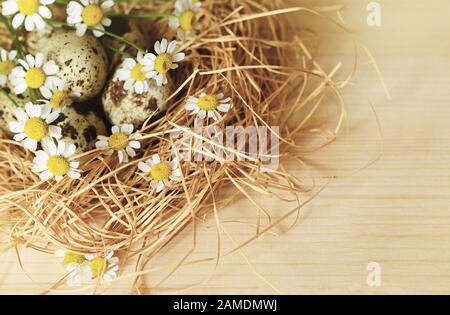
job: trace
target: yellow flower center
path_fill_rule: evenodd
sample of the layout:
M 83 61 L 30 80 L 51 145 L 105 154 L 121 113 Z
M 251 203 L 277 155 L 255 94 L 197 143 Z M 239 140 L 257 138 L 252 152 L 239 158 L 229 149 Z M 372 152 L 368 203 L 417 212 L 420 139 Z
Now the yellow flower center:
M 156 164 L 152 166 L 150 172 L 153 179 L 159 181 L 164 180 L 169 178 L 172 172 L 172 170 L 171 166 L 167 163 L 162 162 Z
M 48 126 L 46 122 L 42 119 L 37 117 L 33 117 L 33 118 L 28 119 L 24 126 L 24 131 L 27 136 L 33 140 L 38 141 L 42 140 L 48 133 Z
M 85 24 L 90 27 L 92 27 L 98 24 L 102 21 L 103 17 L 103 12 L 100 6 L 93 4 L 91 4 L 86 6 L 83 10 L 82 15 L 82 19 L 84 23 Z
M 44 84 L 46 76 L 43 70 L 39 68 L 30 68 L 32 69 L 28 70 L 25 76 L 25 80 L 27 84 L 27 86 L 33 89 L 35 89 L 39 88 Z
M 185 31 L 189 31 L 193 29 L 193 22 L 195 15 L 195 13 L 191 10 L 185 10 L 179 17 L 180 28 Z
M 96 278 L 103 274 L 106 270 L 108 266 L 108 263 L 106 259 L 102 257 L 97 257 L 90 261 L 89 265 L 92 275 L 93 278 Z
M 63 264 L 68 265 L 75 264 L 80 265 L 86 260 L 85 257 L 85 256 L 71 252 L 65 252 L 63 262 Z
M 69 99 L 69 97 L 67 93 L 63 91 L 56 91 L 52 96 L 49 102 L 53 109 L 58 109 L 64 106 L 68 103 Z
M 172 55 L 167 53 L 163 53 L 163 54 L 158 55 L 155 61 L 155 64 L 154 69 L 159 73 L 164 74 L 168 72 L 171 68 L 173 64 L 173 60 Z
M 40 4 L 40 1 L 38 0 L 17 0 L 17 2 L 18 8 L 21 13 L 25 15 L 31 15 L 37 12 L 39 8 Z
M 3 75 L 9 75 L 12 71 L 15 65 L 13 61 L 9 60 L 4 61 L 0 62 L 0 74 Z
M 199 108 L 206 111 L 215 110 L 218 106 L 219 103 L 217 98 L 214 96 L 210 95 L 206 95 L 199 98 L 198 103 Z
M 131 71 L 131 76 L 134 80 L 139 81 L 144 81 L 146 78 L 146 74 L 142 71 L 143 65 L 139 64 L 136 64 Z
M 68 161 L 65 157 L 59 155 L 55 155 L 50 157 L 47 163 L 47 167 L 50 172 L 55 176 L 61 176 L 66 174 L 70 169 L 70 165 Z
M 119 151 L 127 147 L 129 141 L 128 137 L 125 133 L 119 132 L 112 134 L 109 139 L 108 142 L 110 148 L 116 151 Z

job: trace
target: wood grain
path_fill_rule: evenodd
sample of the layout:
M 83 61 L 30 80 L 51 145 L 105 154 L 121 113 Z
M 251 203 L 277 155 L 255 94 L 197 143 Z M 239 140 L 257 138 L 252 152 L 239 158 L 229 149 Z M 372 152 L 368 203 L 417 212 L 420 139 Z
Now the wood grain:
M 296 1 L 291 3 L 314 6 L 344 3 L 347 7 L 342 13 L 348 26 L 374 53 L 392 95 L 392 101 L 387 101 L 375 74 L 362 55 L 354 86 L 344 91 L 348 114 L 346 125 L 348 131 L 342 133 L 337 141 L 307 159 L 313 162 L 319 176 L 338 175 L 320 195 L 302 211 L 302 219 L 289 233 L 278 236 L 268 234 L 243 250 L 251 263 L 250 267 L 238 252 L 224 257 L 216 269 L 213 262 L 182 267 L 163 284 L 165 291 L 151 291 L 151 287 L 161 279 L 162 272 L 149 273 L 146 293 L 175 293 L 177 288 L 198 283 L 184 293 L 247 294 L 274 293 L 273 286 L 283 293 L 362 293 L 366 294 L 395 293 L 450 293 L 450 145 L 450 93 L 450 43 L 448 39 L 450 32 L 450 2 L 446 0 L 379 0 L 382 7 L 382 27 L 370 28 L 366 23 L 366 6 L 369 1 L 355 0 L 321 1 Z M 0 293 L 39 293 L 64 275 L 53 257 L 26 250 L 21 250 L 24 267 L 34 282 L 19 269 L 14 250 L 0 256 Z M 342 61 L 344 74 L 350 72 L 352 64 L 352 47 L 347 36 L 329 24 L 302 13 L 298 22 L 318 31 L 322 38 L 320 57 L 325 69 L 330 70 L 337 62 Z M 186 230 L 164 254 L 150 264 L 150 268 L 161 268 L 177 261 L 188 251 L 192 243 L 192 233 Z M 207 220 L 200 230 L 202 242 L 197 247 L 192 259 L 214 256 L 216 248 L 216 232 L 213 220 Z M 222 219 L 241 217 L 242 221 L 253 223 L 254 213 L 250 203 L 242 199 L 220 213 Z M 382 282 L 380 287 L 369 287 L 366 282 L 368 262 L 378 262 L 381 266 Z M 224 226 L 239 241 L 252 234 L 250 225 L 230 223 Z M 123 280 L 109 288 L 108 293 L 119 294 L 128 293 L 129 281 Z M 371 100 L 381 123 L 383 138 L 380 137 L 375 118 L 366 98 Z M 383 155 L 370 167 L 352 175 L 354 171 L 378 156 Z M 260 198 L 265 205 L 276 210 L 279 205 L 275 200 Z M 231 248 L 233 244 L 222 235 L 223 250 Z M 258 275 L 270 282 L 271 286 L 262 280 Z M 293 169 L 300 175 L 304 171 Z

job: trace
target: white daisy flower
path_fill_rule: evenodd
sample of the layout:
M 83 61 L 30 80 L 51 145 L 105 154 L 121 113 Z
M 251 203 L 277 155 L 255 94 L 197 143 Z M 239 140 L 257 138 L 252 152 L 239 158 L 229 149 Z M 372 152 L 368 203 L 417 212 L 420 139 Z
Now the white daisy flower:
M 185 109 L 191 112 L 192 115 L 196 115 L 200 118 L 203 119 L 207 117 L 212 118 L 217 121 L 223 116 L 219 112 L 225 113 L 229 111 L 232 105 L 231 102 L 231 98 L 224 98 L 224 94 L 220 93 L 216 95 L 201 93 L 199 97 L 195 97 L 191 96 L 189 97 L 185 106 Z
M 14 15 L 12 22 L 12 26 L 16 29 L 20 27 L 25 20 L 25 27 L 26 31 L 33 31 L 36 27 L 36 29 L 41 30 L 45 28 L 46 24 L 44 19 L 51 19 L 52 13 L 47 6 L 51 4 L 56 0 L 7 0 L 2 3 L 2 14 L 5 16 L 9 16 Z
M 60 111 L 56 110 L 53 110 L 49 104 L 36 105 L 38 104 L 27 103 L 25 106 L 25 111 L 21 108 L 17 108 L 15 111 L 16 121 L 9 122 L 9 127 L 11 132 L 15 133 L 14 140 L 17 141 L 22 141 L 25 148 L 34 152 L 37 148 L 38 142 L 48 140 L 57 139 L 61 138 L 61 128 L 51 124 L 59 117 Z
M 180 180 L 181 172 L 177 158 L 173 158 L 171 162 L 163 162 L 158 154 L 154 154 L 152 158 L 144 162 L 140 162 L 138 165 L 139 170 L 143 172 L 142 176 L 149 175 L 151 180 L 150 184 L 152 188 L 156 189 L 156 193 L 162 191 L 164 187 L 169 185 L 171 181 L 176 181 Z
M 83 280 L 83 276 L 82 267 L 87 261 L 86 257 L 83 255 L 68 251 L 61 250 L 57 250 L 55 253 L 56 256 L 61 258 L 60 262 L 69 274 L 68 273 L 67 280 L 67 284 L 70 286 L 77 286 L 82 284 Z
M 78 172 L 79 162 L 72 159 L 77 147 L 73 144 L 68 144 L 61 140 L 57 141 L 57 144 L 53 141 L 45 141 L 43 144 L 44 150 L 37 151 L 35 154 L 33 172 L 37 173 L 42 181 L 47 181 L 53 178 L 58 182 L 62 180 L 65 175 L 66 175 L 73 179 L 78 179 L 82 175 Z
M 94 28 L 93 33 L 95 37 L 101 37 L 104 33 L 100 30 L 104 30 L 104 26 L 109 27 L 111 24 L 111 19 L 105 16 L 105 13 L 111 9 L 114 5 L 114 0 L 108 0 L 104 1 L 98 0 L 80 0 L 80 2 L 74 1 L 70 1 L 67 7 L 67 23 L 70 25 L 75 26 L 77 35 L 81 37 L 85 34 L 88 27 Z
M 76 92 L 70 92 L 67 90 L 64 82 L 61 82 L 61 84 L 53 85 L 50 89 L 50 95 L 46 95 L 49 96 L 46 101 L 50 104 L 53 109 L 58 109 L 62 108 L 66 106 L 70 106 L 73 102 L 73 98 L 76 97 L 80 97 L 82 93 Z
M 15 59 L 17 55 L 17 51 L 13 50 L 12 50 L 8 52 L 6 50 L 2 49 L 0 51 L 0 85 L 5 85 L 7 82 L 9 78 L 12 71 L 16 64 Z
M 126 58 L 116 73 L 116 77 L 121 81 L 125 81 L 124 86 L 124 90 L 130 90 L 134 88 L 135 93 L 140 94 L 148 91 L 148 79 L 152 78 L 157 73 L 152 72 L 153 68 L 153 62 L 150 58 L 149 54 L 144 55 L 142 52 L 138 52 L 137 57 L 137 62 L 131 58 Z
M 43 97 L 47 98 L 51 98 L 51 88 L 56 85 L 62 85 L 62 80 L 56 76 L 60 70 L 54 61 L 46 61 L 44 56 L 42 53 L 38 53 L 34 56 L 29 54 L 25 56 L 25 60 L 19 59 L 18 62 L 20 65 L 12 70 L 11 77 L 11 82 L 14 87 L 14 93 L 19 94 L 26 92 L 27 88 L 34 89 L 39 89 Z
M 135 149 L 139 149 L 141 146 L 140 142 L 135 139 L 140 135 L 136 134 L 132 134 L 133 130 L 133 125 L 129 124 L 123 124 L 123 125 L 112 126 L 112 135 L 109 137 L 99 135 L 96 144 L 96 148 L 101 149 L 105 149 L 105 154 L 110 155 L 117 152 L 120 163 L 125 162 L 123 163 L 128 163 L 128 156 L 132 158 L 136 156 Z
M 161 42 L 157 41 L 154 46 L 155 51 L 157 55 L 151 53 L 146 55 L 152 60 L 152 72 L 151 76 L 156 80 L 158 87 L 168 83 L 167 76 L 167 71 L 178 68 L 177 62 L 183 61 L 185 54 L 180 52 L 178 54 L 176 51 L 177 47 L 176 40 L 168 43 L 167 39 L 162 39 Z
M 109 282 L 117 277 L 117 272 L 119 269 L 118 265 L 119 261 L 118 257 L 115 257 L 113 251 L 109 251 L 105 256 L 97 254 L 86 255 L 88 262 L 83 266 L 85 276 L 91 279 L 93 279 L 101 277 L 102 281 Z
M 194 0 L 177 0 L 175 4 L 175 13 L 176 17 L 171 17 L 169 20 L 169 26 L 173 29 L 177 29 L 177 34 L 180 39 L 184 42 L 189 37 L 195 35 L 196 31 L 201 30 L 201 25 L 196 22 L 196 16 L 201 6 L 201 2 Z

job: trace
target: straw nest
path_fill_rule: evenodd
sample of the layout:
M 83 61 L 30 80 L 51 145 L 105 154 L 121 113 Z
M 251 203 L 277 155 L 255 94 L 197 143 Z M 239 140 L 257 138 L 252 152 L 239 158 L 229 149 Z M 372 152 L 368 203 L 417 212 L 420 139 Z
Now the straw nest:
M 148 260 L 158 254 L 183 228 L 212 214 L 220 224 L 219 210 L 242 196 L 249 198 L 253 206 L 257 220 L 254 236 L 241 246 L 257 238 L 288 217 L 297 215 L 302 206 L 301 198 L 305 190 L 302 182 L 283 167 L 288 160 L 294 161 L 297 169 L 304 167 L 303 155 L 331 141 L 337 133 L 343 120 L 342 102 L 339 92 L 343 85 L 337 86 L 331 78 L 337 69 L 328 74 L 316 63 L 313 54 L 316 37 L 308 31 L 292 33 L 289 18 L 305 8 L 288 8 L 283 0 L 249 0 L 205 1 L 201 13 L 202 31 L 182 46 L 187 58 L 172 78 L 172 86 L 177 87 L 168 102 L 169 106 L 165 114 L 148 120 L 139 132 L 144 135 L 139 155 L 126 164 L 118 164 L 116 156 L 106 157 L 96 150 L 80 155 L 82 180 L 44 183 L 31 170 L 33 155 L 5 136 L 0 141 L 0 222 L 10 248 L 20 244 L 45 252 L 53 252 L 57 247 L 81 253 L 114 251 L 120 255 L 122 267 L 132 258 L 138 258 L 136 280 L 145 273 L 145 267 Z M 268 173 L 263 167 L 262 156 L 253 157 L 241 150 L 241 159 L 227 160 L 217 154 L 222 145 L 192 131 L 194 119 L 184 108 L 186 96 L 202 93 L 222 93 L 233 98 L 233 108 L 219 122 L 209 122 L 222 129 L 228 126 L 269 126 L 268 138 L 274 137 L 279 140 L 279 153 L 270 157 L 281 161 L 277 170 Z M 137 164 L 155 154 L 165 157 L 170 155 L 175 144 L 172 132 L 176 127 L 198 139 L 210 144 L 203 153 L 213 161 L 181 161 L 182 180 L 158 194 L 149 186 L 149 182 L 138 175 Z M 338 104 L 335 118 L 329 130 L 320 129 L 311 122 L 327 93 L 336 98 Z M 265 208 L 252 197 L 255 193 L 280 199 L 280 202 L 291 202 L 290 211 L 267 224 L 262 224 L 262 218 L 270 218 Z M 123 12 L 171 12 L 171 4 L 128 3 L 120 5 Z M 168 28 L 166 19 L 151 20 L 150 36 L 151 42 L 174 32 Z M 226 186 L 234 189 L 234 193 L 223 196 L 218 189 Z M 311 138 L 326 139 L 310 145 L 300 144 Z M 192 142 L 187 144 L 195 153 L 197 149 Z M 280 126 L 276 134 L 273 126 Z M 9 39 L 2 34 L 6 44 Z

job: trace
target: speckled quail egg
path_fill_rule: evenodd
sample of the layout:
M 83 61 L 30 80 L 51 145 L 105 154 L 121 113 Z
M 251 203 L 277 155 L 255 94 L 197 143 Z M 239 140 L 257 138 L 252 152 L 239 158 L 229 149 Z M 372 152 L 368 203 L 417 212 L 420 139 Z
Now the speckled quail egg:
M 56 121 L 56 125 L 61 127 L 62 131 L 62 139 L 70 143 L 74 143 L 77 147 L 77 153 L 82 153 L 94 148 L 97 137 L 97 135 L 106 135 L 107 131 L 103 120 L 92 111 L 85 111 L 85 105 L 75 104 L 63 108 L 59 117 Z
M 167 104 L 166 100 L 170 97 L 171 91 L 167 85 L 159 87 L 153 79 L 148 81 L 149 88 L 148 91 L 138 95 L 133 89 L 129 90 L 124 90 L 124 82 L 116 79 L 111 79 L 104 91 L 102 101 L 105 113 L 109 120 L 113 125 L 124 124 L 133 124 L 135 128 L 139 128 L 149 117 L 154 116 L 158 113 L 165 111 Z
M 79 102 L 86 101 L 98 95 L 106 82 L 109 64 L 107 55 L 104 48 L 98 39 L 87 33 L 82 37 L 77 36 L 74 30 L 55 29 L 49 36 L 45 36 L 41 39 L 35 34 L 30 36 L 27 40 L 28 46 L 47 55 L 48 60 L 54 60 L 60 69 L 59 77 L 63 79 L 69 92 L 73 92 L 79 95 L 73 98 Z

